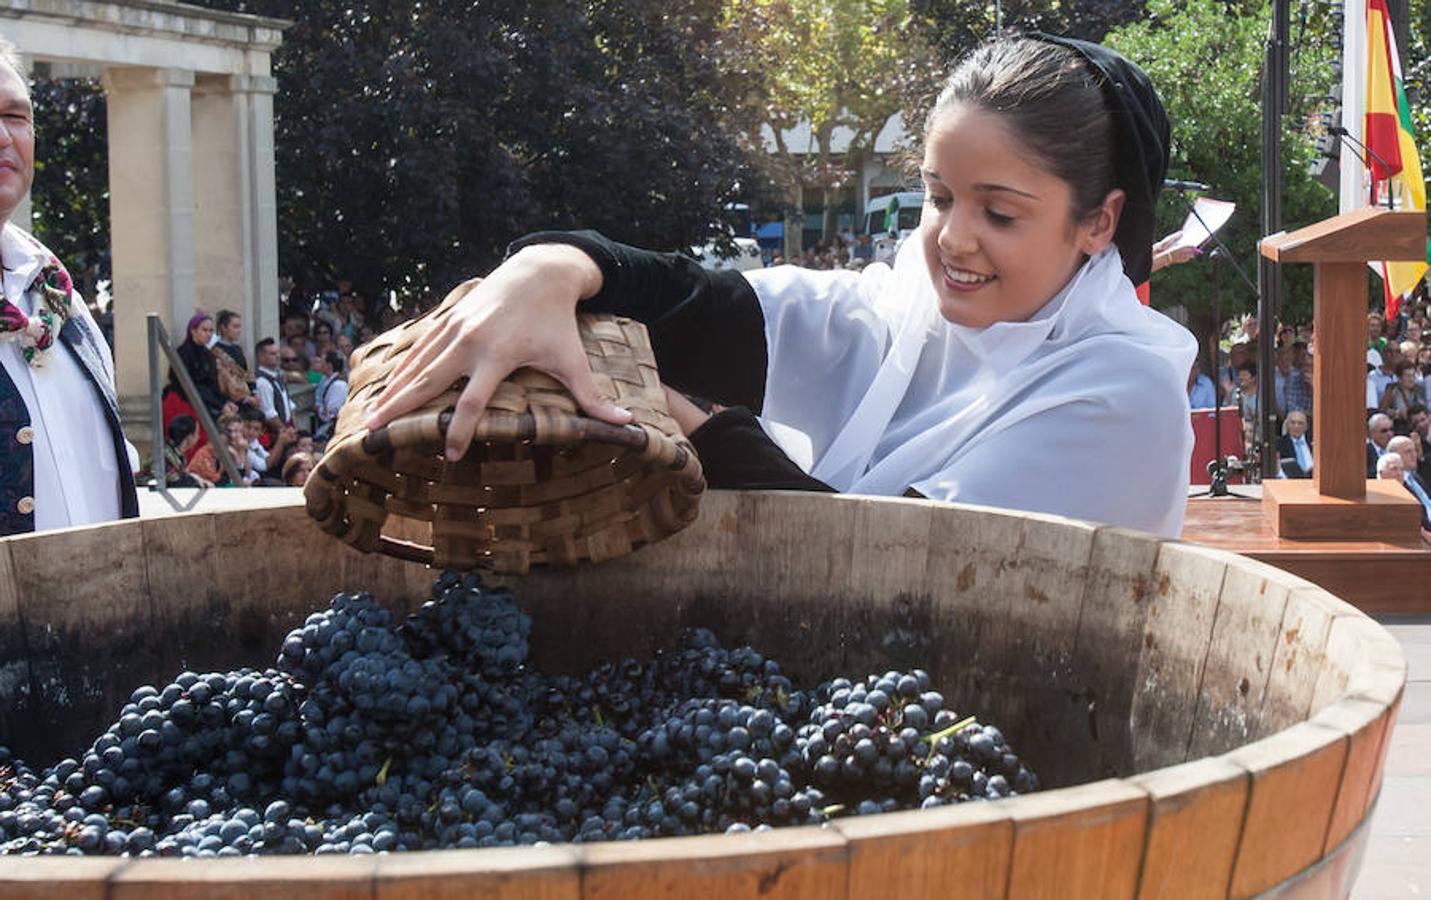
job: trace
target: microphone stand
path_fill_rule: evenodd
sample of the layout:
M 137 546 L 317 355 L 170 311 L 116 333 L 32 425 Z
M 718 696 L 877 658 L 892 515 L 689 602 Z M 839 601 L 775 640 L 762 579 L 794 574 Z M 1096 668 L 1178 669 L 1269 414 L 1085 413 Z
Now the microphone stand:
M 1227 488 L 1228 467 L 1221 443 L 1221 400 L 1214 411 L 1215 458 L 1208 466 L 1210 482 L 1208 491 L 1191 494 L 1190 497 L 1197 497 L 1255 499 L 1246 495 L 1234 493 Z M 1201 224 L 1216 247 L 1210 255 L 1212 261 L 1229 263 L 1256 298 L 1260 296 L 1255 284 L 1237 262 L 1231 251 L 1208 225 L 1197 210 L 1186 188 L 1179 187 L 1176 192 L 1192 217 Z M 1222 325 L 1220 310 L 1220 293 L 1214 293 L 1214 333 L 1212 343 L 1214 369 L 1217 370 L 1218 354 Z M 1215 384 L 1215 389 L 1221 385 Z
M 1189 499 L 1203 497 L 1214 499 L 1230 498 L 1241 499 L 1256 499 L 1247 495 L 1235 493 L 1228 488 L 1228 466 L 1221 442 L 1222 401 L 1218 396 L 1221 374 L 1218 357 L 1222 322 L 1220 307 L 1220 291 L 1213 291 L 1213 330 L 1210 345 L 1212 352 L 1212 370 L 1214 374 L 1214 459 L 1208 463 L 1209 485 L 1207 490 L 1189 494 Z M 1210 258 L 1214 261 L 1226 258 L 1222 253 L 1215 251 Z
M 1367 159 L 1368 155 L 1381 164 L 1384 170 L 1390 171 L 1390 166 L 1387 161 L 1360 140 L 1356 138 L 1343 126 L 1333 126 L 1327 131 L 1345 140 L 1355 153 L 1359 148 L 1366 150 L 1364 154 L 1357 152 L 1357 156 L 1371 175 L 1370 194 L 1369 201 L 1375 206 L 1379 205 L 1375 199 L 1377 180 L 1370 164 Z M 1393 197 L 1388 185 L 1386 201 L 1387 210 L 1394 209 Z

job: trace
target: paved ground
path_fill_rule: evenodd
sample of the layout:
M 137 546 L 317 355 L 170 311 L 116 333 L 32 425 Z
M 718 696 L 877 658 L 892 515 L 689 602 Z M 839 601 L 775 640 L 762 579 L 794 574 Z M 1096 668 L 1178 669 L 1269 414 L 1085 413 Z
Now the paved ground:
M 1383 616 L 1377 617 L 1402 644 L 1408 659 L 1408 683 L 1385 772 L 1383 788 L 1360 878 L 1352 900 L 1431 896 L 1431 616 Z M 257 488 L 248 490 L 216 489 L 204 494 L 193 509 L 197 512 L 260 508 L 303 503 L 300 488 Z M 158 493 L 139 492 L 141 514 L 146 517 L 174 514 L 172 508 Z M 182 503 L 192 500 L 195 490 L 176 491 L 176 498 Z M 1431 589 L 1423 584 L 1412 589 Z
M 1408 658 L 1408 683 L 1389 752 L 1381 794 L 1364 863 L 1353 896 L 1354 900 L 1431 896 L 1431 616 L 1384 616 L 1377 617 L 1401 643 Z M 1413 589 L 1431 590 L 1431 586 L 1419 585 Z

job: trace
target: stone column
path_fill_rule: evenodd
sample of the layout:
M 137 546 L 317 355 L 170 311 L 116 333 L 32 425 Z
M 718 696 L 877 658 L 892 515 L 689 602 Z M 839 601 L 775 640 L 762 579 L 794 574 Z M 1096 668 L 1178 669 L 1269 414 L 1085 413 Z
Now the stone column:
M 278 251 L 274 114 L 274 96 L 277 90 L 277 79 L 268 75 L 249 75 L 242 82 L 246 98 L 248 168 L 250 175 L 246 205 L 251 251 L 249 262 L 250 280 L 250 312 L 245 326 L 250 346 L 262 337 L 277 337 L 281 331 L 278 289 Z
M 250 177 L 247 133 L 246 96 L 235 91 L 244 76 L 199 74 L 196 79 L 192 99 L 195 294 L 197 307 L 215 316 L 223 308 L 242 313 L 246 328 L 253 324 L 248 307 L 251 295 L 251 229 L 247 199 Z
M 196 307 L 194 187 L 190 96 L 195 81 L 193 72 L 175 68 L 106 68 L 103 77 L 108 109 L 111 238 L 114 285 L 116 385 L 127 432 L 144 453 L 149 443 L 149 415 L 146 313 L 158 312 L 176 343 L 182 339 L 184 326 Z

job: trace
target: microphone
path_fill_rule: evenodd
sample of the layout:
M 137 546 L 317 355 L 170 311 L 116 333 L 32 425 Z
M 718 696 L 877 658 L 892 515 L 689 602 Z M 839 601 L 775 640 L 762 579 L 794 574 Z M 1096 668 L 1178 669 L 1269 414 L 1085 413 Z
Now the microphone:
M 1205 192 L 1210 190 L 1209 185 L 1201 182 L 1186 180 L 1168 179 L 1164 179 L 1162 188 L 1171 190 L 1188 191 Z
M 1340 137 L 1345 141 L 1352 145 L 1354 150 L 1360 149 L 1380 163 L 1384 170 L 1390 172 L 1391 166 L 1384 159 L 1367 145 L 1357 138 L 1348 129 L 1340 125 L 1332 124 L 1327 126 L 1328 133 Z M 1387 193 L 1387 209 L 1393 208 L 1391 192 Z M 1361 156 L 1361 160 L 1368 170 L 1372 168 L 1366 156 Z M 1371 187 L 1373 194 L 1375 193 L 1375 182 Z

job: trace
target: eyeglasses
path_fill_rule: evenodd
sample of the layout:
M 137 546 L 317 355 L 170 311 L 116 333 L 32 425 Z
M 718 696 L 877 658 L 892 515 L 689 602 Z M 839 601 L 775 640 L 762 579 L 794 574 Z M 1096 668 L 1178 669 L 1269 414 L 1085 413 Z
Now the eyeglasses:
M 298 361 L 296 356 L 281 356 L 280 359 L 281 362 L 289 363 Z

